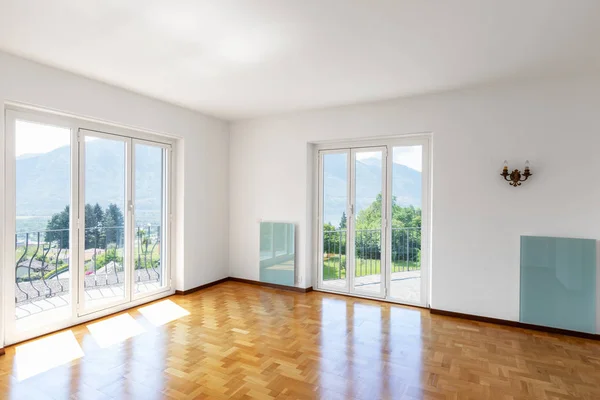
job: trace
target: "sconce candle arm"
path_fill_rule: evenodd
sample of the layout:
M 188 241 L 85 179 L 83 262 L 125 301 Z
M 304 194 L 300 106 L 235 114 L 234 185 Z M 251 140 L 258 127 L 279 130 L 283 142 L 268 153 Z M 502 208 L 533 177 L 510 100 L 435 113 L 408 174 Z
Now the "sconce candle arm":
M 526 181 L 532 174 L 529 167 L 527 162 L 526 166 L 522 174 L 518 169 L 513 170 L 510 174 L 508 171 L 508 167 L 506 163 L 500 175 L 504 177 L 505 181 L 510 182 L 510 185 L 514 187 L 520 186 L 522 182 Z
M 520 181 L 525 181 L 529 178 L 528 177 L 532 175 L 531 173 L 525 173 L 521 176 L 524 178 L 520 179 Z

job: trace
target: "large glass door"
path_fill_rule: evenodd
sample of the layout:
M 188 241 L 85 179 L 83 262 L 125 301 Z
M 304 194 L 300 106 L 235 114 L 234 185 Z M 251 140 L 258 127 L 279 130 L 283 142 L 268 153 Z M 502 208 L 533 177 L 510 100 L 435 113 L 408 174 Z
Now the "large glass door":
M 130 298 L 129 288 L 130 276 L 127 266 L 131 265 L 131 237 L 130 233 L 131 189 L 130 171 L 131 157 L 131 140 L 125 137 L 81 129 L 79 133 L 80 155 L 80 174 L 79 231 L 82 248 L 79 254 L 80 281 L 79 314 L 85 314 L 127 302 Z
M 386 189 L 385 185 L 386 177 L 386 147 L 381 147 L 358 148 L 351 150 L 352 167 L 351 172 L 351 239 L 351 252 L 352 256 L 350 259 L 352 274 L 351 292 L 378 297 L 385 297 L 385 232 L 384 225 L 386 209 Z
M 385 293 L 385 253 L 386 233 L 384 226 L 386 209 L 385 205 L 386 191 L 386 149 L 382 147 L 370 147 L 366 148 L 344 149 L 320 152 L 320 181 L 319 208 L 320 212 L 319 253 L 319 287 L 328 290 L 361 294 L 373 297 L 383 297 Z
M 166 243 L 168 236 L 168 211 L 170 207 L 168 186 L 167 167 L 169 159 L 168 146 L 146 141 L 133 140 L 133 191 L 134 207 L 132 208 L 134 233 L 133 242 L 133 257 L 134 273 L 132 281 L 134 297 L 141 297 L 161 290 L 170 285 L 167 268 L 168 253 Z
M 169 146 L 157 143 L 91 131 L 80 130 L 81 155 L 80 176 L 83 200 L 80 204 L 80 226 L 83 222 L 86 227 L 80 227 L 81 242 L 86 246 L 80 254 L 80 315 L 121 304 L 165 290 L 170 284 L 167 267 L 168 209 L 169 204 L 167 171 Z
M 420 141 L 412 141 L 405 144 L 392 146 L 392 156 L 390 160 L 391 182 L 390 227 L 389 280 L 389 297 L 403 303 L 427 306 L 427 275 L 426 271 L 427 257 L 424 229 L 427 215 L 423 212 L 427 197 L 427 187 L 424 183 L 427 178 L 427 163 L 426 142 Z
M 350 191 L 349 181 L 350 177 L 350 150 L 334 150 L 320 153 L 320 174 L 319 219 L 320 223 L 319 236 L 319 287 L 329 290 L 347 292 L 349 288 L 349 276 L 347 255 L 348 231 L 348 222 Z
M 319 225 L 318 280 L 317 285 L 319 289 L 387 299 L 401 303 L 428 306 L 428 299 L 428 205 L 428 155 L 429 143 L 428 138 L 412 138 L 408 139 L 384 141 L 381 146 L 359 147 L 319 151 Z
M 170 183 L 171 144 L 126 136 L 125 129 L 117 134 L 82 128 L 87 124 L 69 118 L 32 112 L 6 110 L 6 231 L 4 247 L 10 250 L 3 254 L 5 343 L 9 344 L 24 340 L 75 324 L 91 314 L 100 316 L 119 309 L 134 301 L 143 302 L 143 298 L 154 299 L 171 290 L 169 262 L 171 206 Z
M 4 263 L 5 326 L 6 342 L 13 342 L 29 334 L 38 334 L 69 319 L 73 312 L 73 274 L 77 251 L 73 247 L 73 193 L 72 156 L 77 149 L 74 131 L 64 121 L 25 114 L 18 114 L 8 110 L 6 114 L 6 203 L 7 217 L 5 222 L 6 232 Z

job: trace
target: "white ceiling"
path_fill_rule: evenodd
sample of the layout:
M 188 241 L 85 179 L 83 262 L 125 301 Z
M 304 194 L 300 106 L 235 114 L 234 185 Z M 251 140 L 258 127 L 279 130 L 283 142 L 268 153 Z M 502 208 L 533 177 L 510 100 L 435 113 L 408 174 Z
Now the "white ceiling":
M 237 119 L 295 110 L 353 103 L 425 93 L 523 77 L 590 72 L 600 69 L 600 0 L 590 0 L 217 0 L 0 0 L 0 49 L 18 55 L 226 119 Z

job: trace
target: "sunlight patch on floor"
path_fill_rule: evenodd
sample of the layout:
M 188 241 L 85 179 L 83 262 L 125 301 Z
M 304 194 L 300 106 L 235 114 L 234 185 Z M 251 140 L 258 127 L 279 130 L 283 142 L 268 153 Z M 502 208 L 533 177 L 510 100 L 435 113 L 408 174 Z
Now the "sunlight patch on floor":
M 74 336 L 73 332 L 69 330 L 24 344 L 16 347 L 15 360 L 14 359 L 17 379 L 21 381 L 84 356 L 84 353 Z
M 190 314 L 187 310 L 176 304 L 170 300 L 165 300 L 146 307 L 139 308 L 138 311 L 151 323 L 156 326 L 160 326 Z
M 145 330 L 130 314 L 123 314 L 92 324 L 86 326 L 94 339 L 101 348 L 106 348 L 121 342 L 145 332 Z

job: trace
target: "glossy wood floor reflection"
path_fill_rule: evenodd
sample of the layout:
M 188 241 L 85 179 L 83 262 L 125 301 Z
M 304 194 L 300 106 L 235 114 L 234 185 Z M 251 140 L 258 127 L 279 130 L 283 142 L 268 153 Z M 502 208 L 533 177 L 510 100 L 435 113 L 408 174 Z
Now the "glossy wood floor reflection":
M 22 348 L 8 347 L 6 356 L 0 358 L 0 398 L 29 399 L 270 399 L 387 399 L 600 399 L 600 343 L 593 341 L 468 321 L 430 314 L 425 310 L 315 292 L 305 294 L 281 291 L 232 282 L 227 282 L 188 296 L 171 296 L 168 303 L 155 302 L 155 314 L 133 310 L 103 320 L 106 324 L 76 327 L 42 339 L 47 342 L 45 347 L 36 342 L 24 343 Z

